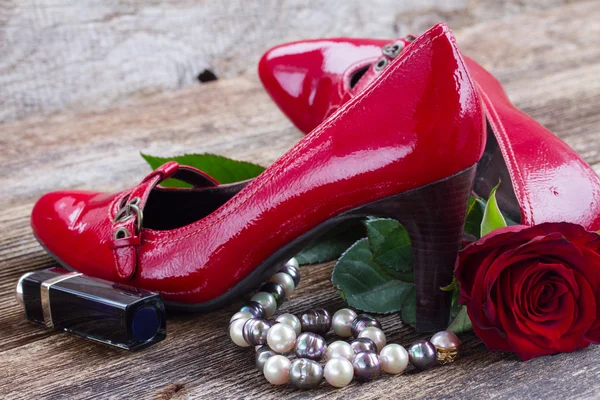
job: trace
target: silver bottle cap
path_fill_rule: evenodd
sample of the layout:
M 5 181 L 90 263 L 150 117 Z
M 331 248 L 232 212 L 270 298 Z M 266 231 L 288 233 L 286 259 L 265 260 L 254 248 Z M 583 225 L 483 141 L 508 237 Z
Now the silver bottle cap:
M 22 306 L 24 306 L 23 291 L 23 282 L 26 278 L 34 273 L 35 272 L 30 272 L 23 274 L 19 279 L 16 285 L 15 292 L 15 296 L 18 303 Z

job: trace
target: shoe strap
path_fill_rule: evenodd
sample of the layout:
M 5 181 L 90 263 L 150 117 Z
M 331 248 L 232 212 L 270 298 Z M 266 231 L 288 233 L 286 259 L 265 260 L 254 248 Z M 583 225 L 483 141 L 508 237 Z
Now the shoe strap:
M 131 279 L 135 273 L 137 265 L 137 248 L 140 244 L 143 224 L 143 211 L 150 193 L 157 185 L 170 178 L 180 180 L 191 185 L 196 189 L 201 188 L 218 186 L 218 182 L 207 174 L 193 167 L 180 165 L 176 162 L 172 161 L 164 164 L 146 176 L 139 185 L 133 188 L 112 221 L 111 244 L 117 274 L 122 279 Z
M 191 185 L 195 188 L 218 186 L 219 182 L 204 172 L 196 168 L 189 166 L 181 165 L 174 161 L 172 161 L 164 164 L 146 176 L 143 180 L 140 185 L 153 180 L 158 177 L 158 184 L 169 178 L 180 180 Z

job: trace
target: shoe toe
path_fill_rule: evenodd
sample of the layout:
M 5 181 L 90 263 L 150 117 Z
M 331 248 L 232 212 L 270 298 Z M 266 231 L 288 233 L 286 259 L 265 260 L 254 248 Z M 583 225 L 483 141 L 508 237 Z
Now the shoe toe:
M 31 226 L 34 234 L 40 243 L 53 255 L 62 260 L 67 249 L 71 250 L 78 233 L 82 233 L 86 227 L 81 217 L 84 213 L 89 200 L 97 194 L 92 192 L 68 191 L 58 191 L 49 193 L 41 197 L 35 204 L 31 214 Z
M 372 62 L 373 58 L 381 55 L 380 41 L 356 39 L 322 39 L 288 43 L 273 48 L 264 54 L 259 63 L 258 69 L 260 78 L 266 90 L 278 106 L 301 131 L 308 133 L 318 125 L 333 111 L 339 106 L 346 91 L 344 80 L 348 79 L 348 70 L 354 68 L 359 68 L 367 62 Z

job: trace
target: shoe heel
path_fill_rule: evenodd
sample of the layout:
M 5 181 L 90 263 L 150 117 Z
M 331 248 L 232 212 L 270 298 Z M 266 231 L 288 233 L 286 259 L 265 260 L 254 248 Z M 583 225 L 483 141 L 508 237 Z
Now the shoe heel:
M 413 264 L 416 293 L 416 328 L 418 332 L 431 332 L 445 329 L 448 325 L 451 303 L 451 293 L 439 289 L 452 283 L 455 261 L 461 244 L 466 214 L 467 204 L 472 188 L 476 167 L 473 166 L 455 175 L 414 190 L 371 204 L 369 208 L 374 213 L 396 219 L 404 226 L 410 237 L 413 250 Z

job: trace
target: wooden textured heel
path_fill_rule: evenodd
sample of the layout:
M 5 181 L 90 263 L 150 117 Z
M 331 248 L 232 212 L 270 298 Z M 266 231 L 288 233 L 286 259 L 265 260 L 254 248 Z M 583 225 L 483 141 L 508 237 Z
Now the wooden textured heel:
M 476 168 L 473 166 L 455 175 L 420 188 L 372 203 L 368 207 L 370 212 L 396 219 L 405 227 L 410 236 L 413 250 L 413 263 L 417 301 L 416 306 L 416 329 L 420 332 L 431 332 L 445 329 L 448 325 L 451 302 L 450 292 L 441 291 L 441 287 L 449 285 L 452 281 L 455 262 L 462 238 L 468 200 L 471 191 Z

